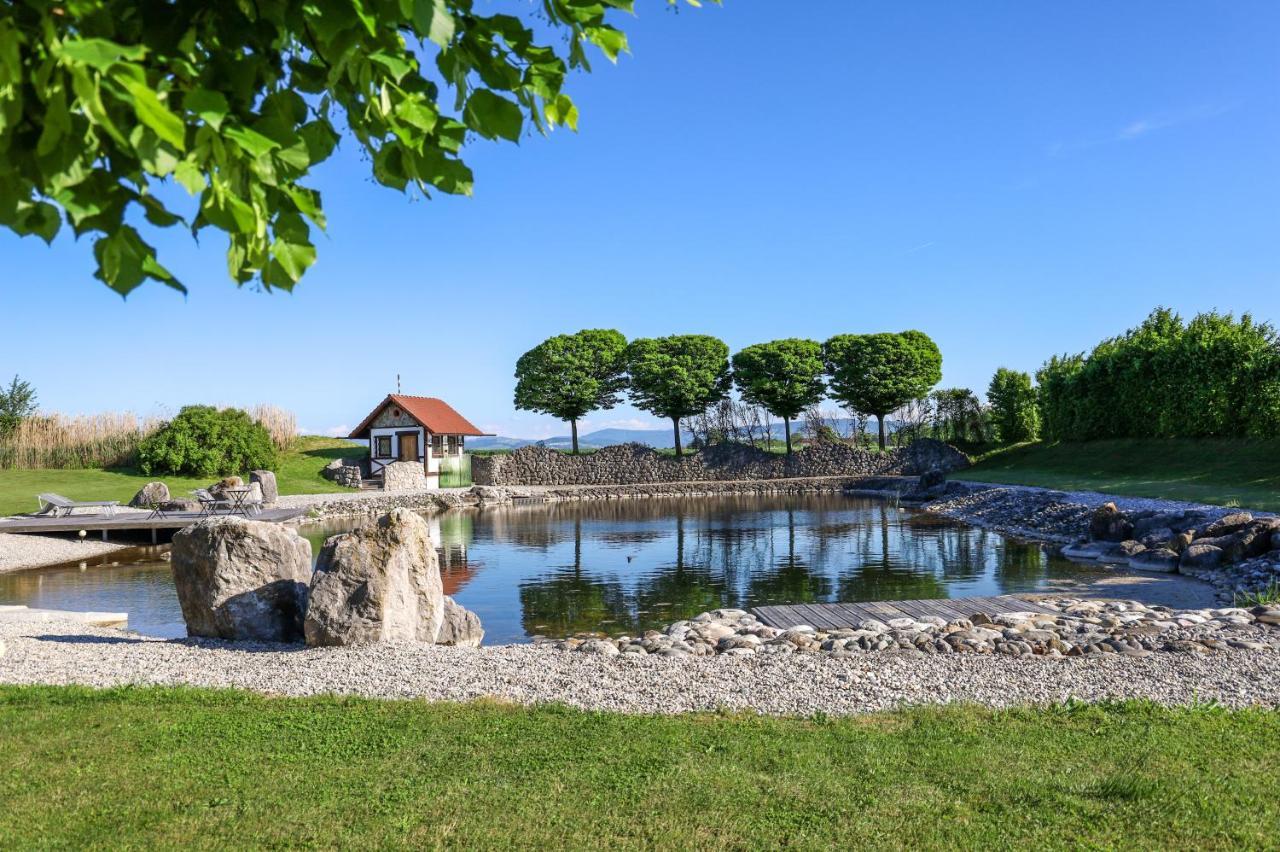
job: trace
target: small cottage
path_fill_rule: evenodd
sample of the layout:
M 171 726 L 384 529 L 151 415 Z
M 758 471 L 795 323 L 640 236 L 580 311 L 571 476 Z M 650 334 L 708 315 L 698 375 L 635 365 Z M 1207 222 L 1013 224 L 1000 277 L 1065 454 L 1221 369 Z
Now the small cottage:
M 444 401 L 437 398 L 390 394 L 348 435 L 351 439 L 368 441 L 370 456 L 370 475 L 380 477 L 383 466 L 396 461 L 420 461 L 428 479 L 438 478 L 442 461 L 463 456 L 466 437 L 486 435 Z

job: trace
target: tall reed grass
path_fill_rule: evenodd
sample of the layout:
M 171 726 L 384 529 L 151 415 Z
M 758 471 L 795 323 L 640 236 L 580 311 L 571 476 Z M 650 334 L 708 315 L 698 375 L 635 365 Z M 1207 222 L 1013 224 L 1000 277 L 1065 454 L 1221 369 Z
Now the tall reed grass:
M 165 424 L 165 419 L 156 416 L 140 417 L 130 412 L 108 412 L 91 415 L 38 414 L 22 419 L 11 434 L 0 440 L 0 468 L 35 469 L 47 468 L 74 469 L 125 467 L 132 465 L 140 442 Z M 296 438 L 296 417 L 290 412 L 270 404 L 259 404 L 248 409 L 251 416 L 265 427 L 279 450 L 288 450 Z

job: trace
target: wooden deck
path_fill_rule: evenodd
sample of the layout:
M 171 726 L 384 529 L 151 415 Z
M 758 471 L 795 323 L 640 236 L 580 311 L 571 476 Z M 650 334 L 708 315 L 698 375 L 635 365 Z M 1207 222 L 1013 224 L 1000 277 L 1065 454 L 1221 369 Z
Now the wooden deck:
M 938 616 L 950 621 L 970 617 L 978 612 L 989 616 L 1010 612 L 1053 612 L 1047 608 L 1017 597 L 1003 595 L 994 597 L 973 597 L 965 598 L 871 602 L 762 606 L 750 610 L 765 624 L 782 630 L 804 624 L 820 629 L 857 628 L 860 623 L 871 619 L 885 622 L 890 619 L 907 617 L 917 619 L 927 616 Z
M 73 515 L 57 518 L 37 516 L 17 517 L 0 519 L 0 533 L 51 534 L 77 534 L 81 529 L 89 533 L 99 533 L 103 541 L 108 540 L 108 533 L 114 531 L 150 531 L 153 543 L 157 540 L 159 531 L 172 531 L 186 527 L 208 516 L 197 513 L 165 513 L 164 517 L 151 517 L 141 512 L 118 512 L 113 518 L 104 513 Z M 251 520 L 280 523 L 300 517 L 305 514 L 306 508 L 269 509 L 247 516 Z

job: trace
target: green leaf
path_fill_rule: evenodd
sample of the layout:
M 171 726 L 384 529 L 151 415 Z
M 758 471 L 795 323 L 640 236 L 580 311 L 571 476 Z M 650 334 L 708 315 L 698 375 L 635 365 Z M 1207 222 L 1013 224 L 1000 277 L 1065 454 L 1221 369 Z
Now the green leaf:
M 19 235 L 37 235 L 47 243 L 51 243 L 61 225 L 61 217 L 56 207 L 46 202 L 37 202 L 29 206 L 15 230 Z
M 123 224 L 119 229 L 97 240 L 93 249 L 99 266 L 95 276 L 118 292 L 125 296 L 149 277 L 185 293 L 186 289 L 156 260 L 154 249 L 142 240 L 135 229 Z
M 174 177 L 193 197 L 203 191 L 207 184 L 203 173 L 197 165 L 185 160 L 178 163 L 174 170 Z
M 568 96 L 561 94 L 553 100 L 547 102 L 544 107 L 544 113 L 548 122 L 553 125 L 564 125 L 575 131 L 577 130 L 578 118 L 578 111 L 576 106 Z
M 147 54 L 146 48 L 141 45 L 123 45 L 101 38 L 86 38 L 84 39 L 69 39 L 63 42 L 57 51 L 63 58 L 92 67 L 100 71 L 104 71 L 120 60 L 141 61 Z
M 160 138 L 170 143 L 180 151 L 185 150 L 185 123 L 166 107 L 154 90 L 143 81 L 131 75 L 118 75 L 115 80 L 129 92 L 138 119 L 157 134 Z
M 339 137 L 328 121 L 319 120 L 305 124 L 297 131 L 306 144 L 312 165 L 319 163 L 328 158 L 337 144 Z
M 441 47 L 448 47 L 456 31 L 456 22 L 446 8 L 444 0 L 413 0 L 412 9 L 412 20 L 416 31 Z
M 184 97 L 184 108 L 200 117 L 204 121 L 215 129 L 220 129 L 222 123 L 230 110 L 225 96 L 221 93 L 202 88 L 196 88 Z
M 222 134 L 233 140 L 244 151 L 255 157 L 262 156 L 279 147 L 279 143 L 252 129 L 243 127 L 228 127 Z
M 406 123 L 423 131 L 429 133 L 434 129 L 437 122 L 438 116 L 436 112 L 424 102 L 410 99 L 404 99 L 395 108 L 396 115 Z
M 468 98 L 464 112 L 464 118 L 468 126 L 484 137 L 493 139 L 501 137 L 513 141 L 519 141 L 524 115 L 516 104 L 486 89 L 479 89 Z
M 583 30 L 587 39 L 602 50 L 610 61 L 615 62 L 621 53 L 628 51 L 628 44 L 626 34 L 610 26 L 605 25 L 588 27 Z
M 396 83 L 398 83 L 413 70 L 413 65 L 401 56 L 394 55 L 385 51 L 378 51 L 368 56 L 369 60 L 387 69 Z
M 297 282 L 309 267 L 315 263 L 316 253 L 314 246 L 308 243 L 295 243 L 277 239 L 271 244 L 271 252 L 273 257 L 281 266 L 293 282 Z

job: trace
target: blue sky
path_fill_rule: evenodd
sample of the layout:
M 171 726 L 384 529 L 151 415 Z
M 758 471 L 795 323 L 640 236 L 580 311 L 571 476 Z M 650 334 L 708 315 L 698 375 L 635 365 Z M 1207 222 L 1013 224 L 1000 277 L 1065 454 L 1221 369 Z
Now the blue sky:
M 672 15 L 659 0 L 638 0 L 639 17 L 618 19 L 631 38 L 632 55 L 575 80 L 571 90 L 582 112 L 580 132 L 527 137 L 518 146 L 476 143 L 467 158 L 478 176 L 475 197 L 413 202 L 372 182 L 349 145 L 315 175 L 331 222 L 317 264 L 292 295 L 239 290 L 225 277 L 224 245 L 210 232 L 198 248 L 178 232 L 158 239 L 165 261 L 191 288 L 188 298 L 150 284 L 123 301 L 93 279 L 90 247 L 60 236 L 52 248 L 0 232 L 0 377 L 17 372 L 37 385 L 45 410 L 171 412 L 187 402 L 275 403 L 293 410 L 308 431 L 324 432 L 355 424 L 401 377 L 404 391 L 443 397 L 487 430 L 531 438 L 563 433 L 560 423 L 512 409 L 513 365 L 520 353 L 552 333 L 614 326 L 630 337 L 696 332 L 719 335 L 733 348 L 773 338 L 920 328 L 934 337 L 944 353 L 944 385 L 983 389 L 998 365 L 1032 370 L 1054 352 L 1077 351 L 1137 323 L 1158 303 L 1188 314 L 1215 308 L 1280 322 L 1280 4 L 1274 2 L 1073 4 L 1041 2 L 777 3 L 743 0 Z M 592 417 L 585 426 L 663 424 L 624 406 Z

